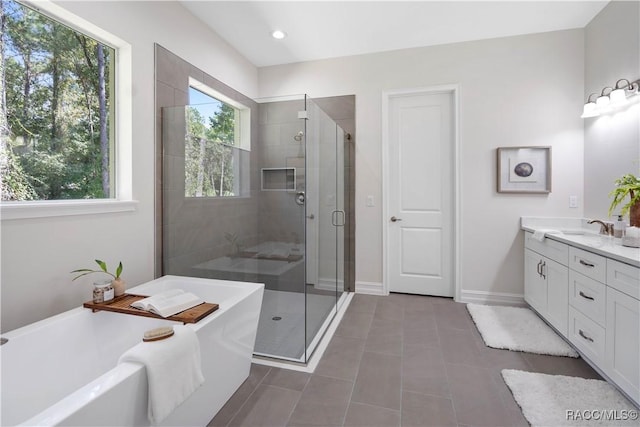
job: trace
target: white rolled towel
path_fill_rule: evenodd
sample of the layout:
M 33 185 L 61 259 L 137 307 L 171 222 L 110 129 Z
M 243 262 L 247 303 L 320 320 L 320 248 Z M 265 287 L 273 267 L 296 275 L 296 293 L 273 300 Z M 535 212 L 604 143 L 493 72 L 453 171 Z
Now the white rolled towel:
M 118 363 L 131 362 L 143 364 L 146 368 L 148 381 L 148 419 L 155 424 L 160 423 L 191 395 L 194 391 L 204 383 L 201 365 L 200 345 L 195 331 L 188 326 L 176 325 L 174 329 L 174 335 L 166 339 L 139 343 L 124 353 L 120 358 Z
M 545 239 L 547 234 L 561 234 L 563 233 L 559 230 L 553 229 L 536 229 L 533 234 L 532 238 L 537 241 L 541 242 Z

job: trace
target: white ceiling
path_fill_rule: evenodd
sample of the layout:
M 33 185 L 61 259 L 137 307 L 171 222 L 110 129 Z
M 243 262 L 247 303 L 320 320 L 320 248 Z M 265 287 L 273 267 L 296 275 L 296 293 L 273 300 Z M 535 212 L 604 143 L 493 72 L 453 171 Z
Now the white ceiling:
M 585 27 L 609 1 L 366 1 L 197 1 L 181 0 L 183 5 L 258 67 L 400 49 Z M 275 40 L 269 34 L 276 29 L 284 30 L 289 35 L 283 40 Z

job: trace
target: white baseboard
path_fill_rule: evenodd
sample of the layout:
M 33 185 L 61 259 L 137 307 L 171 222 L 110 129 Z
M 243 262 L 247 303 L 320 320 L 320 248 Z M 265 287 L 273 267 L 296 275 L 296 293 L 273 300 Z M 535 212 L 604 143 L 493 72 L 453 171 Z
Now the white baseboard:
M 316 289 L 330 291 L 335 291 L 336 289 L 336 281 L 334 280 L 323 278 L 319 278 L 318 283 L 314 285 L 315 290 Z M 337 282 L 337 286 L 339 290 L 343 290 L 344 288 L 344 283 L 341 279 Z
M 356 287 L 355 292 L 362 294 L 378 295 L 385 296 L 389 294 L 384 291 L 383 283 L 375 282 L 370 282 L 356 281 Z
M 466 303 L 489 304 L 500 305 L 507 305 L 526 306 L 523 294 L 519 294 L 495 292 L 468 290 L 461 290 L 460 295 L 460 301 L 457 302 Z

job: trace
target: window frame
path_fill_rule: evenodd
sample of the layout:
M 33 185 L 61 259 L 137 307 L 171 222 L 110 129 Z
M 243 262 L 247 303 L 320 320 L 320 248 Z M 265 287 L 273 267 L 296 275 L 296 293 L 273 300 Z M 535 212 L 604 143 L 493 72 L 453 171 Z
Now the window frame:
M 76 215 L 112 213 L 116 212 L 135 211 L 138 203 L 133 197 L 132 138 L 132 48 L 130 44 L 81 17 L 48 0 L 15 0 L 18 2 L 46 16 L 90 37 L 103 44 L 113 48 L 115 52 L 114 65 L 115 74 L 113 91 L 116 100 L 113 113 L 114 123 L 112 128 L 114 145 L 110 150 L 116 150 L 109 167 L 116 169 L 113 175 L 115 182 L 115 196 L 111 198 L 97 199 L 76 199 L 21 201 L 0 201 L 0 220 L 6 220 Z

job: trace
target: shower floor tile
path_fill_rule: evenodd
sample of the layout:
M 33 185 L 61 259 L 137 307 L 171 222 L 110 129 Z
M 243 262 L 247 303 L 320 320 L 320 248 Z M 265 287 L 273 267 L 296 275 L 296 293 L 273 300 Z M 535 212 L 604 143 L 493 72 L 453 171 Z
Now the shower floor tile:
M 305 339 L 307 329 L 309 343 L 319 330 L 325 319 L 335 307 L 336 300 L 335 295 L 327 295 L 307 293 L 306 305 L 307 317 L 305 324 L 305 293 L 265 290 L 258 328 L 254 352 L 259 355 L 280 357 L 303 361 L 306 344 Z

